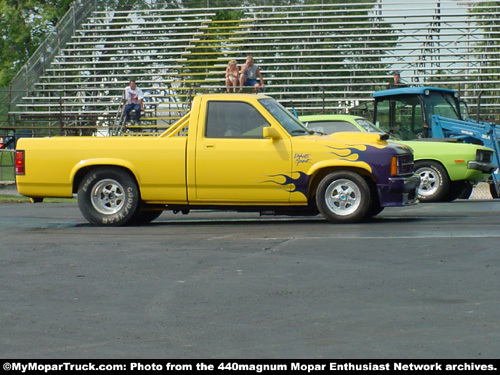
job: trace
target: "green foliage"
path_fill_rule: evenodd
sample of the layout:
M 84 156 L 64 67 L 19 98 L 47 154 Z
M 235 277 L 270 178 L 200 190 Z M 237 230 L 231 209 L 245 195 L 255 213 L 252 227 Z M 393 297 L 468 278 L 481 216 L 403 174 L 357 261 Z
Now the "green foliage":
M 52 30 L 59 20 L 66 12 L 69 8 L 73 0 L 0 0 L 0 87 L 6 86 L 16 73 L 19 68 L 26 62 L 44 39 L 48 32 Z

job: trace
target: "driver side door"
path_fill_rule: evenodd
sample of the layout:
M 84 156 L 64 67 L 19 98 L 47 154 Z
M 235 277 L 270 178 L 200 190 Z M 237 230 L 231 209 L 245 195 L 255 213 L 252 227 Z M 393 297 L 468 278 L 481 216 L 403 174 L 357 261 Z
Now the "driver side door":
M 290 186 L 281 184 L 285 179 L 280 175 L 290 175 L 292 165 L 290 140 L 286 138 L 272 140 L 263 138 L 263 127 L 272 126 L 266 118 L 250 103 L 238 101 L 220 101 L 212 100 L 205 105 L 206 113 L 200 113 L 199 121 L 204 121 L 204 126 L 198 126 L 203 129 L 203 134 L 198 134 L 195 161 L 196 201 L 207 201 L 234 204 L 246 202 L 253 202 L 254 204 L 276 202 L 288 202 L 290 198 Z

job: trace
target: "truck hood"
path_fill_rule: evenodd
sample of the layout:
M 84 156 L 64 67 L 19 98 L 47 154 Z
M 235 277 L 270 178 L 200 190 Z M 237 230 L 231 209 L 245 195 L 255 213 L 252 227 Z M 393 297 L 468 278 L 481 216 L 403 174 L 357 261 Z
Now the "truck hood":
M 471 152 L 475 154 L 475 151 L 479 149 L 493 151 L 493 150 L 485 146 L 467 143 L 446 142 L 424 141 L 392 141 L 392 140 L 388 142 L 392 144 L 406 145 L 410 147 L 415 150 L 419 150 L 436 153 L 438 154 L 446 152 L 453 152 L 457 153 L 466 152 Z
M 355 132 L 337 132 L 326 136 L 326 137 L 343 142 L 370 143 L 368 144 L 378 143 L 382 142 L 385 147 L 387 144 L 387 142 L 384 142 L 388 139 L 388 135 L 384 133 Z

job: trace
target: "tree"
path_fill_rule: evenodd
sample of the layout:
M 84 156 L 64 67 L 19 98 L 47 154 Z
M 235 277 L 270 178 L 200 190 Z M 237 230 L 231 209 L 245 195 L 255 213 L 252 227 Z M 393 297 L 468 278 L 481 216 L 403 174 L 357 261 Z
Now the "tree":
M 11 80 L 19 69 L 30 57 L 44 39 L 48 32 L 52 30 L 60 19 L 67 11 L 74 0 L 0 0 L 0 87 L 6 86 Z

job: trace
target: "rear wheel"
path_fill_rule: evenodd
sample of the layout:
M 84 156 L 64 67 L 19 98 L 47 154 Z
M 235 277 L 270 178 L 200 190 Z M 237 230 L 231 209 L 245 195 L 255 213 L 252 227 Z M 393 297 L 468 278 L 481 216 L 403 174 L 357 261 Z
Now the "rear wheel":
M 103 167 L 94 169 L 87 174 L 80 184 L 78 191 L 78 202 L 80 210 L 85 218 L 92 224 L 102 226 L 118 226 L 126 224 L 133 218 L 140 202 L 140 194 L 136 183 L 130 174 L 120 169 Z
M 423 202 L 436 202 L 444 200 L 449 189 L 450 181 L 446 171 L 440 164 L 432 161 L 417 161 L 415 164 L 415 173 L 420 176 L 420 184 L 417 190 L 418 194 L 419 200 Z
M 325 218 L 334 223 L 350 223 L 360 221 L 367 216 L 371 207 L 371 191 L 367 183 L 362 176 L 350 171 L 336 171 L 325 176 L 318 186 L 316 197 L 316 203 L 319 210 Z

